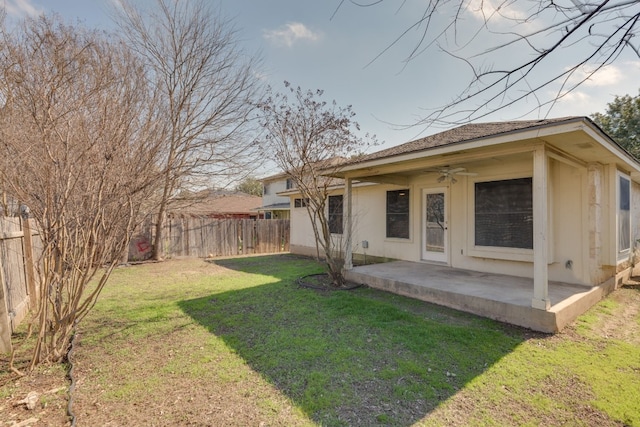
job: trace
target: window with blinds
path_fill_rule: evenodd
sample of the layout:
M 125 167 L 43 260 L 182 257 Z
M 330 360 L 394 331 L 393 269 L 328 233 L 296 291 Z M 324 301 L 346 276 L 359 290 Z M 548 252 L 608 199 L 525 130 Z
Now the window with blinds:
M 533 249 L 533 205 L 532 178 L 523 178 L 497 181 L 479 182 L 475 183 L 475 245 L 480 246 Z
M 334 196 L 329 196 L 328 201 L 328 215 L 329 229 L 332 234 L 343 234 L 343 195 L 336 195 Z
M 409 189 L 403 189 L 405 190 L 387 191 L 386 210 L 386 237 L 391 238 L 400 238 L 409 239 Z

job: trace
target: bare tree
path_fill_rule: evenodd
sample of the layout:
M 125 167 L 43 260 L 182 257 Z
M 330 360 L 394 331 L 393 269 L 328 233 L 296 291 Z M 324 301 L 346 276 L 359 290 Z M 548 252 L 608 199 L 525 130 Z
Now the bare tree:
M 268 96 L 261 106 L 261 123 L 265 130 L 266 148 L 265 155 L 270 155 L 277 165 L 289 175 L 301 196 L 300 203 L 306 207 L 314 234 L 317 248 L 325 260 L 334 286 L 339 287 L 345 284 L 342 271 L 344 262 L 339 244 L 340 239 L 332 239 L 329 216 L 328 203 L 330 192 L 343 183 L 329 176 L 339 170 L 346 157 L 362 152 L 366 141 L 355 136 L 353 130 L 360 130 L 351 106 L 339 107 L 335 101 L 329 103 L 321 99 L 323 90 L 305 91 L 299 87 L 295 88 L 285 81 L 285 86 L 290 93 L 273 93 L 271 87 L 267 91 Z
M 66 356 L 73 328 L 92 308 L 115 266 L 119 263 L 127 247 L 141 205 L 148 197 L 156 177 L 157 148 L 155 107 L 142 65 L 122 43 L 111 42 L 105 34 L 66 25 L 56 18 L 40 17 L 27 21 L 11 34 L 4 31 L 0 56 L 0 94 L 3 104 L 0 114 L 0 156 L 11 161 L 3 163 L 0 175 L 9 193 L 27 207 L 37 222 L 43 247 L 42 256 L 36 268 L 39 281 L 40 301 L 33 323 L 37 338 L 30 368 L 43 361 L 58 361 Z
M 204 1 L 183 1 L 157 0 L 145 11 L 127 1 L 121 1 L 115 17 L 125 39 L 145 63 L 162 104 L 162 121 L 165 125 L 163 138 L 164 150 L 160 168 L 163 174 L 160 191 L 154 247 L 154 259 L 161 259 L 163 222 L 169 203 L 179 190 L 189 187 L 196 178 L 228 176 L 249 165 L 258 163 L 252 144 L 253 139 L 245 135 L 259 86 L 253 70 L 255 63 L 253 58 L 245 56 L 237 42 L 237 33 L 230 21 L 224 19 Z
M 421 55 L 431 54 L 437 48 L 458 61 L 470 70 L 470 82 L 449 103 L 428 110 L 417 125 L 445 125 L 458 124 L 482 118 L 494 112 L 508 109 L 516 105 L 533 103 L 531 110 L 547 115 L 558 100 L 568 95 L 600 70 L 618 59 L 626 52 L 640 58 L 640 2 L 633 0 L 562 0 L 554 1 L 532 0 L 500 0 L 496 1 L 451 0 L 427 2 L 422 14 L 381 52 L 372 62 L 403 41 L 409 41 L 412 47 L 405 58 L 406 66 Z M 336 13 L 348 2 L 361 7 L 377 5 L 385 1 L 377 0 L 363 3 L 352 0 L 341 0 Z

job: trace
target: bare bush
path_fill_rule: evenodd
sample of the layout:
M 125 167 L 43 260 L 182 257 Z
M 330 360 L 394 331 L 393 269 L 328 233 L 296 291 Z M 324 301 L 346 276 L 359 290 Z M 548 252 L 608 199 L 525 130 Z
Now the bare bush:
M 367 143 L 353 133 L 360 127 L 354 120 L 355 114 L 350 106 L 340 108 L 335 101 L 327 102 L 322 100 L 323 90 L 312 91 L 295 88 L 285 81 L 285 85 L 289 93 L 274 93 L 269 89 L 267 98 L 261 105 L 261 123 L 265 130 L 265 155 L 269 156 L 292 180 L 301 197 L 299 202 L 306 207 L 313 231 L 317 248 L 326 262 L 333 285 L 339 287 L 345 284 L 342 271 L 344 262 L 340 236 L 332 237 L 329 217 L 333 213 L 328 210 L 329 195 L 343 182 L 329 176 L 339 171 L 341 165 L 348 156 L 361 153 Z M 371 143 L 375 143 L 375 138 L 371 137 Z
M 0 92 L 4 104 L 0 118 L 0 157 L 11 160 L 2 164 L 1 176 L 7 190 L 29 209 L 39 226 L 43 245 L 43 253 L 37 269 L 41 297 L 33 326 L 38 337 L 30 368 L 43 361 L 58 361 L 65 357 L 74 325 L 84 317 L 95 303 L 110 274 L 125 252 L 140 208 L 158 177 L 156 163 L 158 155 L 156 102 L 148 85 L 143 66 L 122 43 L 111 41 L 106 34 L 66 25 L 56 18 L 40 17 L 29 20 L 11 33 L 4 31 L 0 60 L 0 69 L 3 73 Z

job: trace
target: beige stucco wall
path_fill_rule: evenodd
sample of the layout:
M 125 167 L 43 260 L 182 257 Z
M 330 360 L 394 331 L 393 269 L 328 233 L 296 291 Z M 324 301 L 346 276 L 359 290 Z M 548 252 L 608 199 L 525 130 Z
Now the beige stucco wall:
M 400 259 L 418 262 L 422 261 L 422 223 L 423 189 L 444 187 L 448 194 L 447 217 L 449 238 L 448 264 L 456 268 L 526 277 L 533 277 L 532 251 L 515 255 L 507 248 L 494 253 L 474 247 L 473 219 L 474 215 L 473 199 L 475 182 L 517 178 L 531 176 L 533 165 L 531 155 L 521 155 L 468 164 L 466 169 L 478 174 L 472 177 L 456 176 L 457 183 L 437 182 L 438 174 L 424 173 L 412 176 L 408 186 L 379 184 L 353 188 L 353 253 L 385 258 Z M 587 166 L 573 164 L 549 158 L 548 246 L 548 280 L 587 285 L 597 285 L 610 278 L 616 267 L 605 263 L 616 237 L 611 235 L 611 200 L 609 195 L 611 170 L 607 167 L 599 167 L 600 172 L 591 175 Z M 404 188 L 410 189 L 410 239 L 386 239 L 386 191 Z M 293 252 L 308 253 L 308 248 L 316 248 L 305 208 L 292 209 L 291 247 Z M 632 187 L 632 240 L 640 239 L 640 185 L 634 183 Z M 362 247 L 362 240 L 368 241 L 368 250 Z M 598 191 L 600 198 L 593 198 Z M 594 221 L 600 222 L 596 227 Z

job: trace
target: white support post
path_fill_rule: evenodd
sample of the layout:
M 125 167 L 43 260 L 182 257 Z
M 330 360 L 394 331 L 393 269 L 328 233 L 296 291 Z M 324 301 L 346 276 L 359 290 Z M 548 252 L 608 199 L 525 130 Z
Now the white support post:
M 548 293 L 548 241 L 547 237 L 548 229 L 548 211 L 547 207 L 548 193 L 548 160 L 544 146 L 539 146 L 533 153 L 533 176 L 532 180 L 533 188 L 533 246 L 534 258 L 533 267 L 534 289 L 532 303 L 532 307 L 541 310 L 549 310 L 551 305 Z
M 588 220 L 586 224 L 584 233 L 588 236 L 588 254 L 587 277 L 589 282 L 593 287 L 602 281 L 601 267 L 603 264 L 602 254 L 607 252 L 603 247 L 603 225 L 607 223 L 603 218 L 603 205 L 607 204 L 603 197 L 603 180 L 604 170 L 602 165 L 594 162 L 589 164 L 587 171 L 588 205 Z
M 344 231 L 346 235 L 345 250 L 344 269 L 349 270 L 353 268 L 352 257 L 352 178 L 345 178 L 345 187 L 343 199 L 344 207 L 345 230 Z

